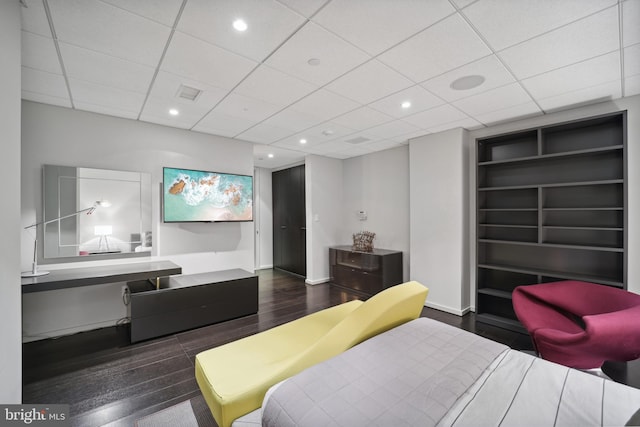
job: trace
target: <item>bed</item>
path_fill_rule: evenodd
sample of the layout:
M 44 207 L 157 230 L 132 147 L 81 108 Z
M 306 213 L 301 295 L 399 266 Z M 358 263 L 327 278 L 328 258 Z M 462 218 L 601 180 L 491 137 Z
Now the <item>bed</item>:
M 252 427 L 260 424 L 265 427 L 324 426 L 364 427 L 441 426 L 615 426 L 634 425 L 640 404 L 640 390 L 540 359 L 471 333 L 427 318 L 419 318 L 374 337 L 333 358 L 312 367 L 272 387 L 266 395 L 261 408 L 236 420 L 232 427 Z

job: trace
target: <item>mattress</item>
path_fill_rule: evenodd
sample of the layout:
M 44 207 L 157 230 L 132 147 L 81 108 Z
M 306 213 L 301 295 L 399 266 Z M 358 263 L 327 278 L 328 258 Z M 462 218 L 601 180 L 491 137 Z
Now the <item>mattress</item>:
M 568 368 L 510 349 L 503 345 L 468 332 L 427 318 L 420 318 L 381 334 L 331 359 L 310 368 L 276 386 L 267 394 L 261 410 L 236 420 L 234 426 L 294 427 L 337 426 L 352 427 L 387 426 L 512 426 L 533 425 L 566 426 L 623 426 L 640 406 L 640 390 L 586 373 Z

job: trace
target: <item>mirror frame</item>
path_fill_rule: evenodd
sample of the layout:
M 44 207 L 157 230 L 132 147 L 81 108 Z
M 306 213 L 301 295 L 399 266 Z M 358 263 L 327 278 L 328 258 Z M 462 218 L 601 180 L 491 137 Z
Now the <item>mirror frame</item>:
M 45 222 L 58 216 L 59 195 L 58 178 L 63 175 L 58 171 L 76 169 L 86 169 L 100 173 L 114 172 L 119 173 L 132 173 L 139 174 L 141 178 L 140 182 L 141 188 L 140 196 L 141 200 L 140 211 L 140 235 L 142 240 L 144 232 L 153 230 L 151 174 L 137 171 L 127 171 L 98 168 L 90 168 L 53 165 L 42 165 L 42 217 Z M 153 252 L 153 239 L 151 246 L 151 251 L 135 252 L 136 251 L 127 252 L 81 255 L 76 255 L 45 257 L 45 251 L 47 240 L 46 224 L 37 229 L 38 240 L 42 242 L 38 251 L 39 264 L 50 264 L 127 258 L 150 257 Z M 148 223 L 148 229 L 144 231 L 144 222 Z M 47 193 L 53 193 L 55 197 L 47 197 Z M 58 243 L 61 235 L 58 229 L 57 236 Z M 74 212 L 83 208 L 76 205 Z M 55 212 L 48 217 L 48 212 Z M 77 244 L 76 249 L 81 245 Z M 56 182 L 51 182 L 53 178 Z

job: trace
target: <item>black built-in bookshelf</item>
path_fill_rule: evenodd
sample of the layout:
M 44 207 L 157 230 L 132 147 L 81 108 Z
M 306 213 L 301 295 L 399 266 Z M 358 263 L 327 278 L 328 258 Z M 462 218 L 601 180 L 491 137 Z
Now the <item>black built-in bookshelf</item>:
M 512 306 L 511 293 L 516 286 L 570 279 L 587 281 L 626 289 L 626 112 L 612 114 L 490 137 L 477 140 L 477 282 L 476 317 L 478 321 L 520 331 L 525 330 L 517 320 Z

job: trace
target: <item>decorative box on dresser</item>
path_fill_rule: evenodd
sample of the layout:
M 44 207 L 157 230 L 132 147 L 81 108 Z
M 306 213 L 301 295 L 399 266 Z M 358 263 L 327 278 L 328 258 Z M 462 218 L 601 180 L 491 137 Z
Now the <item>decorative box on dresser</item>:
M 524 332 L 513 311 L 511 293 L 516 286 L 573 279 L 626 288 L 626 198 L 626 112 L 612 114 L 516 132 L 477 140 L 477 320 L 510 329 Z
M 403 283 L 403 271 L 402 252 L 398 251 L 382 249 L 375 249 L 371 252 L 354 251 L 351 246 L 338 246 L 329 248 L 330 270 L 331 280 L 334 284 L 371 295 L 391 286 Z

